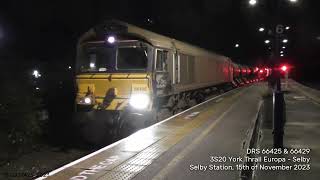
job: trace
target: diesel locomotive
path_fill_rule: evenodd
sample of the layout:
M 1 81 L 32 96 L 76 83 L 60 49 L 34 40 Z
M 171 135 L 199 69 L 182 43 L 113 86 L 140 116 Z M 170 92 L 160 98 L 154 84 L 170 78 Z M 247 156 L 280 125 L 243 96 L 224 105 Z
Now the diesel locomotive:
M 229 58 L 209 51 L 135 26 L 121 21 L 111 20 L 94 27 L 80 37 L 77 47 L 77 56 L 76 65 L 77 69 L 76 80 L 77 93 L 76 98 L 76 121 L 81 124 L 84 129 L 88 127 L 87 134 L 93 134 L 98 129 L 104 129 L 104 135 L 110 134 L 112 136 L 117 134 L 123 129 L 136 124 L 148 125 L 157 122 L 160 113 L 173 114 L 204 100 L 207 95 L 236 85 L 248 83 L 254 75 L 254 71 L 249 67 L 236 64 Z

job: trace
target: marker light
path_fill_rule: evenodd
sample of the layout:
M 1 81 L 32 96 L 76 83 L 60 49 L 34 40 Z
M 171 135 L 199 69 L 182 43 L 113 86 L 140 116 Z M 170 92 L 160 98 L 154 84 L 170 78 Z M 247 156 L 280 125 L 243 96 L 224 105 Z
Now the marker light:
M 137 109 L 143 109 L 147 108 L 150 102 L 150 99 L 148 95 L 146 94 L 133 94 L 130 99 L 129 104 L 133 107 Z
M 90 63 L 90 68 L 95 68 L 95 63 Z
M 92 102 L 91 98 L 87 97 L 85 97 L 84 100 L 85 104 L 91 104 Z
M 113 36 L 109 36 L 107 40 L 108 42 L 112 44 L 113 43 L 115 42 L 115 37 Z

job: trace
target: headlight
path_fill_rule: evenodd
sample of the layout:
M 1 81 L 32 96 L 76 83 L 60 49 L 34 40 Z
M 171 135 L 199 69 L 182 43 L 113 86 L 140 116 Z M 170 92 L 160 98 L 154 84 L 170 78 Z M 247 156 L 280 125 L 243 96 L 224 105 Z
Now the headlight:
M 87 97 L 85 97 L 84 100 L 85 104 L 91 104 L 92 102 L 91 98 Z
M 147 108 L 150 102 L 150 97 L 146 94 L 132 94 L 132 95 L 130 99 L 129 104 L 133 107 L 137 109 L 143 109 Z
M 92 97 L 88 96 L 87 96 L 83 98 L 79 101 L 79 104 L 88 105 L 92 105 L 94 100 L 93 99 Z

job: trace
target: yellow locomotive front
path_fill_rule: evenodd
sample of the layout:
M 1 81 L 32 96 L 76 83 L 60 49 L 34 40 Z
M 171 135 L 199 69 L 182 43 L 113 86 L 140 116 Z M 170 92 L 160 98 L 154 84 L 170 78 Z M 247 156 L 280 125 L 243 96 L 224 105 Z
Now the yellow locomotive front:
M 154 51 L 151 45 L 141 39 L 115 32 L 105 32 L 101 34 L 92 31 L 79 41 L 77 56 L 77 67 L 76 84 L 77 88 L 76 105 L 76 121 L 78 121 L 91 137 L 94 133 L 98 133 L 99 138 L 104 138 L 100 132 L 94 132 L 98 129 L 111 136 L 118 135 L 119 130 L 127 121 L 131 121 L 136 124 L 154 120 L 152 109 L 153 103 L 152 68 L 152 62 Z M 93 141 L 99 142 L 102 139 Z

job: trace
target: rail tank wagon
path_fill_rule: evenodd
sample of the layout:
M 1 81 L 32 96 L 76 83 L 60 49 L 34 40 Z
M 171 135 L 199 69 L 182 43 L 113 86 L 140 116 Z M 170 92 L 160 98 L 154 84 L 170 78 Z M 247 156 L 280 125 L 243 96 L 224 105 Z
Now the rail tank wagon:
M 239 66 L 232 62 L 229 58 L 180 41 L 151 32 L 127 23 L 115 20 L 111 20 L 96 26 L 80 37 L 77 47 L 77 63 L 76 85 L 77 89 L 76 104 L 76 120 L 87 133 L 97 142 L 109 135 L 113 136 L 129 126 L 154 124 L 158 120 L 159 113 L 172 114 L 201 101 L 209 94 L 219 89 L 231 86 L 234 79 L 240 78 L 241 74 Z M 103 129 L 103 133 L 98 133 L 98 129 Z

